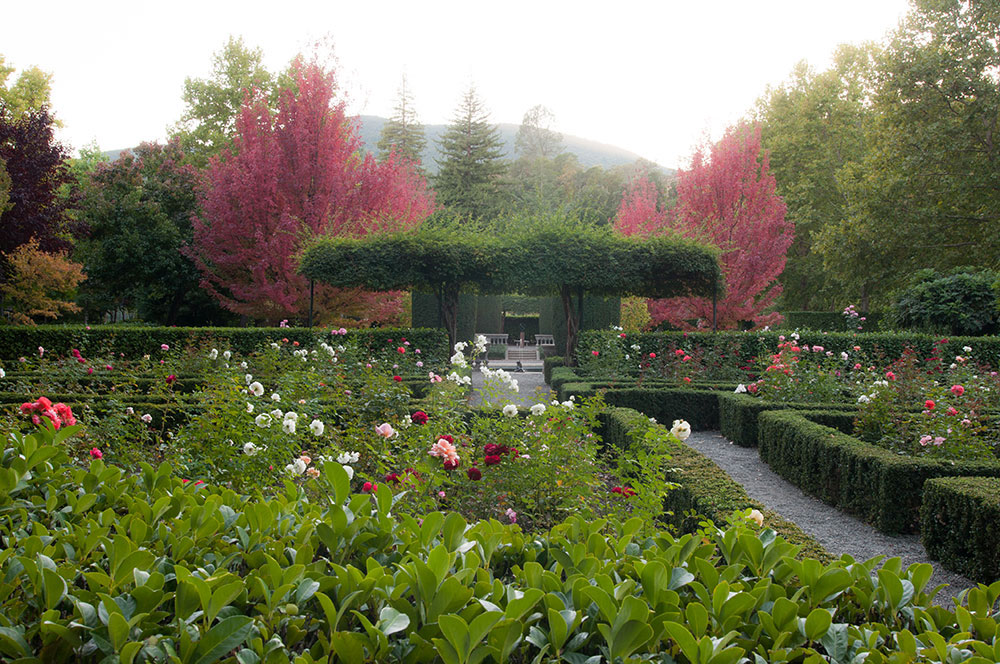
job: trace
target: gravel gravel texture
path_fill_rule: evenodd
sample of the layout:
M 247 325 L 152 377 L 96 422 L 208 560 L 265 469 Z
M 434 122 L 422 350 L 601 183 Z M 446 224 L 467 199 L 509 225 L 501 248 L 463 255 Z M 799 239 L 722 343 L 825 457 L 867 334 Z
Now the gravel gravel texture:
M 518 373 L 511 371 L 511 375 L 518 381 L 519 390 L 518 394 L 510 394 L 508 398 L 498 405 L 512 403 L 526 408 L 540 402 L 548 404 L 554 397 L 544 379 L 542 372 L 526 372 Z M 482 399 L 479 389 L 483 384 L 482 372 L 473 371 L 471 375 L 473 391 L 470 403 L 473 407 L 481 405 Z
M 935 566 L 929 588 L 944 583 L 950 584 L 937 595 L 936 601 L 946 607 L 952 606 L 952 599 L 961 591 L 976 585 L 973 581 L 947 570 L 940 564 L 930 560 L 917 535 L 887 535 L 878 531 L 871 526 L 805 493 L 773 472 L 759 457 L 756 449 L 741 447 L 732 443 L 716 431 L 693 432 L 686 443 L 712 460 L 736 481 L 743 485 L 749 496 L 796 524 L 804 531 L 812 536 L 835 557 L 846 553 L 860 561 L 879 555 L 902 558 L 904 568 L 913 563 L 930 563 Z

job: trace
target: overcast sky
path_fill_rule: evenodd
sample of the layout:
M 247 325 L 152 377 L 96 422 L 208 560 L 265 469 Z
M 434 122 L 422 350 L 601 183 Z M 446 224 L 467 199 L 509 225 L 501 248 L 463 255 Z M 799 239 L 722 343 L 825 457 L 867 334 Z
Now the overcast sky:
M 242 36 L 248 45 L 262 48 L 268 69 L 277 70 L 319 38 L 327 37 L 335 48 L 341 84 L 352 113 L 389 116 L 404 72 L 421 121 L 428 124 L 449 122 L 463 90 L 474 82 L 496 122 L 519 123 L 526 109 L 542 103 L 555 114 L 558 130 L 627 149 L 666 166 L 682 165 L 702 137 L 718 138 L 726 126 L 742 117 L 768 86 L 781 83 L 800 59 L 825 69 L 836 44 L 882 39 L 907 11 L 907 0 L 759 0 L 567 2 L 558 1 L 348 2 L 171 0 L 162 2 L 59 1 L 6 3 L 0 23 L 0 53 L 16 68 L 36 65 L 54 74 L 52 104 L 65 127 L 59 137 L 74 149 L 94 140 L 104 150 L 130 147 L 146 140 L 162 140 L 183 109 L 181 97 L 185 77 L 208 77 L 213 53 L 221 49 L 229 35 Z

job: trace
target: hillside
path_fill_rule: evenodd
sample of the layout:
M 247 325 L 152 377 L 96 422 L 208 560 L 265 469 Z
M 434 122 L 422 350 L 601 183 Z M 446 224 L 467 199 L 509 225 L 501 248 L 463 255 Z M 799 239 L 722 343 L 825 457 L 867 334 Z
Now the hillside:
M 563 143 L 565 151 L 576 155 L 581 165 L 585 167 L 598 166 L 606 168 L 633 163 L 642 156 L 617 147 L 599 143 L 584 138 L 563 134 Z M 445 131 L 446 125 L 424 125 L 427 146 L 422 157 L 423 166 L 429 172 L 433 173 L 437 171 L 437 153 L 436 142 Z M 361 137 L 366 149 L 374 150 L 378 142 L 386 118 L 370 115 L 359 116 L 361 123 Z M 517 124 L 500 124 L 499 128 L 507 149 L 508 159 L 514 159 L 515 137 L 519 128 Z M 663 169 L 669 171 L 673 169 Z

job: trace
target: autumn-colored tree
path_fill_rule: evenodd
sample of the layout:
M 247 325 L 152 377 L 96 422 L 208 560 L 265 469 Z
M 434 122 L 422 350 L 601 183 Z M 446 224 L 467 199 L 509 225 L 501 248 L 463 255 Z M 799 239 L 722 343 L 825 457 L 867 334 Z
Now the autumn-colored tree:
M 67 152 L 54 138 L 53 127 L 54 122 L 46 107 L 16 115 L 0 111 L 0 159 L 7 174 L 7 204 L 0 214 L 0 253 L 9 255 L 18 247 L 33 238 L 37 239 L 42 250 L 51 252 L 68 248 L 68 243 L 64 231 L 64 202 L 57 194 L 59 188 L 68 178 L 65 163 Z M 0 260 L 0 280 L 9 273 L 9 264 Z
M 653 235 L 666 228 L 669 210 L 661 209 L 658 203 L 659 199 L 659 194 L 655 184 L 643 173 L 631 181 L 627 187 L 615 218 L 613 228 L 618 232 L 626 236 L 638 235 L 643 236 Z
M 68 259 L 65 252 L 47 253 L 41 250 L 37 239 L 33 238 L 8 254 L 3 255 L 10 268 L 10 276 L 0 287 L 6 307 L 10 310 L 13 323 L 33 326 L 37 317 L 56 318 L 62 313 L 79 311 L 79 307 L 70 300 L 74 289 L 86 278 L 82 270 L 83 266 Z
M 306 239 L 322 234 L 353 235 L 411 228 L 422 222 L 434 210 L 434 196 L 408 160 L 390 157 L 379 164 L 372 155 L 361 155 L 357 126 L 345 116 L 344 103 L 335 101 L 335 75 L 315 63 L 297 59 L 290 70 L 294 85 L 282 90 L 276 114 L 271 112 L 265 99 L 259 96 L 245 103 L 238 117 L 233 153 L 212 160 L 200 199 L 201 214 L 193 221 L 193 242 L 188 251 L 202 273 L 202 284 L 230 311 L 272 322 L 303 313 L 308 303 L 308 282 L 296 273 L 298 249 Z
M 793 227 L 785 218 L 785 205 L 775 191 L 775 180 L 769 172 L 768 155 L 761 150 L 759 128 L 742 125 L 730 129 L 721 140 L 708 150 L 701 148 L 695 154 L 690 168 L 678 172 L 676 207 L 667 214 L 657 207 L 652 188 L 640 179 L 625 197 L 615 225 L 622 233 L 642 235 L 675 232 L 716 245 L 723 251 L 721 262 L 725 283 L 723 292 L 721 283 L 715 315 L 719 328 L 732 328 L 744 321 L 751 321 L 757 325 L 772 324 L 780 320 L 780 313 L 765 313 L 782 290 L 777 280 L 785 264 L 787 250 L 793 239 Z M 713 303 L 710 297 L 678 297 L 650 301 L 649 310 L 653 324 L 664 322 L 683 329 L 712 325 Z

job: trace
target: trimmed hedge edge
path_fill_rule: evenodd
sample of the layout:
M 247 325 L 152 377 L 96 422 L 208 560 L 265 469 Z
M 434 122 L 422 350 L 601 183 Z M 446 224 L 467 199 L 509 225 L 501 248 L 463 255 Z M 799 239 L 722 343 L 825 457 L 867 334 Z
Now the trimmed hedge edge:
M 680 485 L 667 493 L 664 504 L 666 521 L 674 525 L 682 532 L 696 532 L 701 521 L 707 518 L 719 524 L 723 524 L 733 512 L 748 509 L 758 509 L 765 515 L 765 525 L 790 542 L 801 547 L 800 556 L 815 558 L 827 563 L 833 559 L 820 543 L 804 532 L 794 523 L 767 509 L 760 503 L 750 498 L 742 486 L 731 478 L 712 461 L 699 452 L 683 443 L 679 443 L 671 452 L 670 471 L 667 479 Z M 631 429 L 646 423 L 648 417 L 632 408 L 610 408 L 602 417 L 602 437 L 605 443 L 622 448 L 628 448 Z
M 965 575 L 978 582 L 991 583 L 1000 578 L 1000 479 L 993 477 L 949 477 L 928 479 L 924 484 L 921 511 L 921 539 L 929 555 L 949 569 Z

